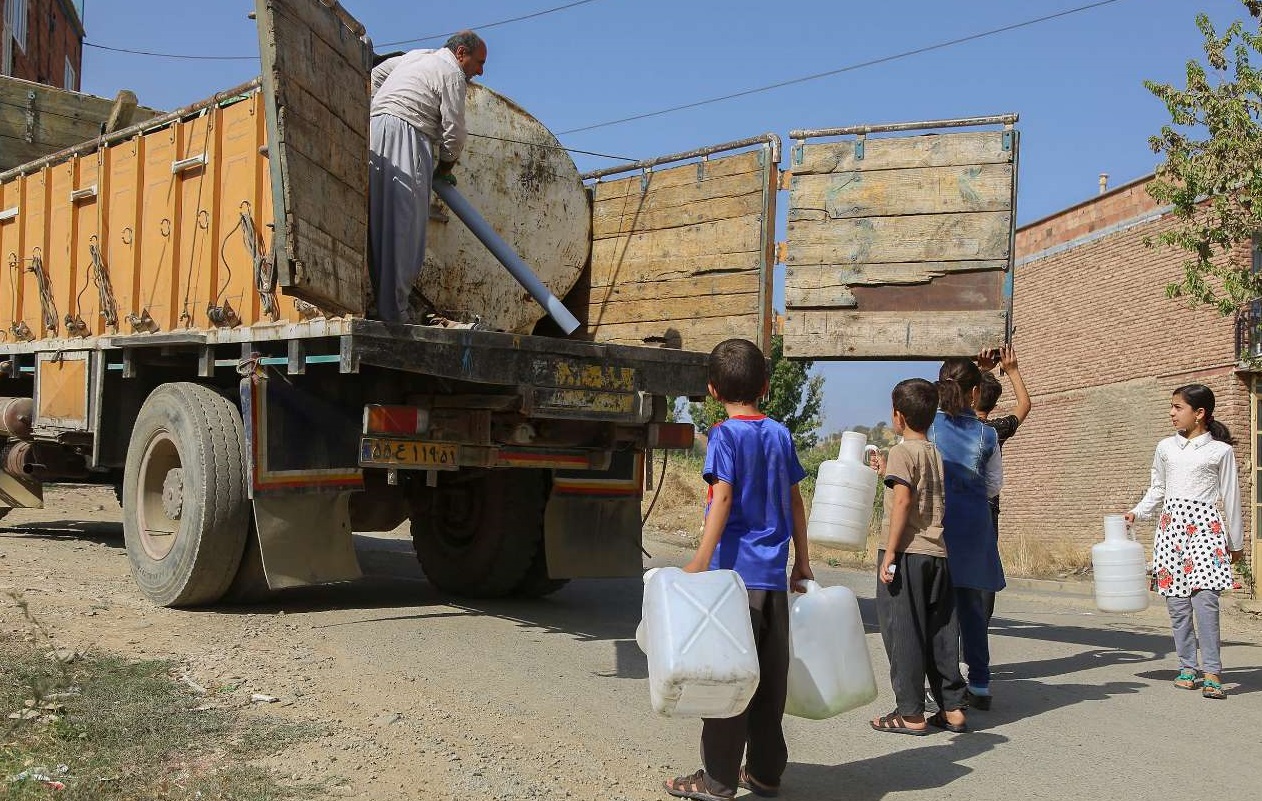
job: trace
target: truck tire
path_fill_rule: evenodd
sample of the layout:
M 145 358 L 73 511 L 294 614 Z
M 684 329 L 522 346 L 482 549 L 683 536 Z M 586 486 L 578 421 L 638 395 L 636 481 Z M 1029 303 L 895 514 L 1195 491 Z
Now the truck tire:
M 241 414 L 230 401 L 208 388 L 190 383 L 163 384 L 150 394 L 139 411 L 129 443 L 124 471 L 123 510 L 125 544 L 134 577 L 144 595 L 159 606 L 189 606 L 210 604 L 220 599 L 235 578 L 249 531 L 250 503 L 247 495 L 244 432 Z
M 548 476 L 543 470 L 503 469 L 467 473 L 442 473 L 438 488 L 419 487 L 412 495 L 411 526 L 414 546 L 423 571 L 433 586 L 450 594 L 486 598 L 508 596 L 522 583 L 540 547 Z

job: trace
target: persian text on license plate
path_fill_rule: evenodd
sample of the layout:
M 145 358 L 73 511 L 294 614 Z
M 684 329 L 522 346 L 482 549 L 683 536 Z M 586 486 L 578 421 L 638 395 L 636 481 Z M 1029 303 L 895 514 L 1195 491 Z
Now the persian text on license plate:
M 361 438 L 360 464 L 367 466 L 382 466 L 427 469 L 458 469 L 459 445 L 448 443 L 429 442 L 367 437 Z

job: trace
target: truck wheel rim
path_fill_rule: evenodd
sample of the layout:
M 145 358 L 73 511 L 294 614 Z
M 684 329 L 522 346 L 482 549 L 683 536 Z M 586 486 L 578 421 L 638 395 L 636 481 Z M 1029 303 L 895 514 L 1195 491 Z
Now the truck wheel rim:
M 174 547 L 181 523 L 184 499 L 184 485 L 182 465 L 178 445 L 168 432 L 160 431 L 149 442 L 142 460 L 135 498 L 142 546 L 148 556 L 157 561 L 166 557 Z

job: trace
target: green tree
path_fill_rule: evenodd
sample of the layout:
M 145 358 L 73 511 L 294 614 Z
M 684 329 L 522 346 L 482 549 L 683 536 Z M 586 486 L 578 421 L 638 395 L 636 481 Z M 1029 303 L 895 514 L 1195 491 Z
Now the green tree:
M 795 447 L 799 450 L 809 449 L 816 444 L 821 423 L 821 410 L 824 379 L 821 375 L 811 376 L 807 373 L 814 364 L 810 361 L 792 361 L 783 357 L 783 336 L 773 334 L 768 394 L 759 403 L 762 412 L 785 425 L 793 436 Z M 702 403 L 691 403 L 689 409 L 691 418 L 700 432 L 705 435 L 717 423 L 727 418 L 722 404 L 709 397 Z
M 1144 85 L 1166 105 L 1172 121 L 1148 141 L 1154 152 L 1165 157 L 1148 189 L 1154 200 L 1171 205 L 1178 224 L 1149 243 L 1172 246 L 1188 251 L 1182 282 L 1167 285 L 1167 295 L 1186 299 L 1192 305 L 1211 305 L 1224 315 L 1235 313 L 1243 304 L 1262 296 L 1262 276 L 1253 274 L 1250 263 L 1231 258 L 1232 246 L 1249 241 L 1262 227 L 1262 98 L 1262 73 L 1251 65 L 1251 58 L 1262 53 L 1262 41 L 1256 21 L 1262 16 L 1262 1 L 1241 0 L 1254 22 L 1248 25 L 1238 19 L 1219 34 L 1205 13 L 1197 14 L 1196 23 L 1204 37 L 1205 65 L 1193 59 L 1186 64 L 1186 88 L 1146 80 Z

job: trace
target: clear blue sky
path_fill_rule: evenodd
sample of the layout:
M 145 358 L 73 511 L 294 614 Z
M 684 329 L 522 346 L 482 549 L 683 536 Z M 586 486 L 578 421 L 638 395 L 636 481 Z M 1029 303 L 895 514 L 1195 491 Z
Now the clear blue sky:
M 1202 54 L 1193 15 L 1201 9 L 1222 26 L 1245 15 L 1240 0 L 1119 0 L 1112 4 L 955 46 L 807 82 L 652 118 L 560 136 L 571 147 L 639 159 L 772 131 L 785 137 L 789 129 L 1018 112 L 1022 135 L 1018 224 L 1028 223 L 1094 195 L 1102 171 L 1114 186 L 1150 173 L 1157 162 L 1145 141 L 1168 119 L 1163 108 L 1141 85 L 1144 79 L 1181 83 L 1186 61 Z M 843 3 L 836 0 L 801 0 L 785 5 L 739 0 L 598 0 L 523 21 L 485 29 L 482 25 L 567 4 L 567 0 L 484 0 L 478 3 L 387 0 L 342 0 L 366 26 L 379 51 L 438 45 L 434 41 L 386 44 L 475 26 L 488 41 L 490 53 L 483 82 L 514 99 L 556 133 L 820 73 L 1087 5 L 1091 0 L 904 0 L 898 3 Z M 250 0 L 172 3 L 168 0 L 86 0 L 87 42 L 123 48 L 202 55 L 253 55 L 258 47 Z M 83 91 L 109 96 L 128 87 L 148 106 L 170 110 L 257 75 L 257 61 L 182 61 L 85 49 Z M 832 363 L 816 365 L 826 378 L 825 431 L 887 419 L 889 387 L 904 377 L 936 374 L 936 363 Z M 583 171 L 616 162 L 581 155 L 574 160 Z

